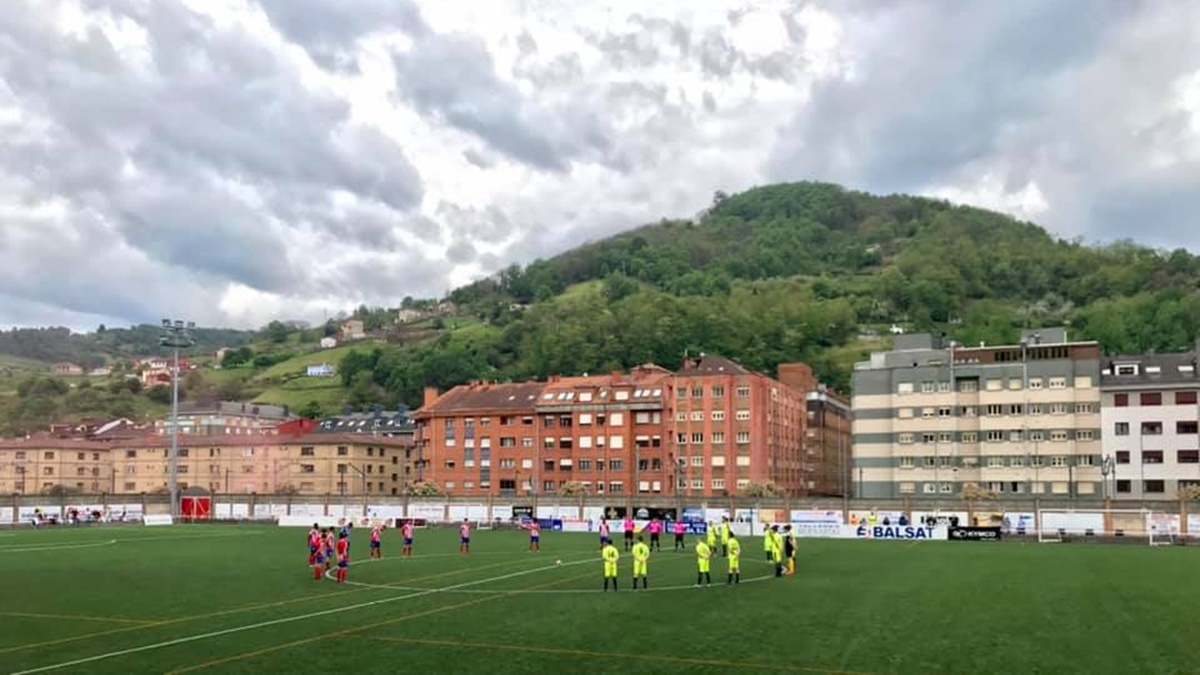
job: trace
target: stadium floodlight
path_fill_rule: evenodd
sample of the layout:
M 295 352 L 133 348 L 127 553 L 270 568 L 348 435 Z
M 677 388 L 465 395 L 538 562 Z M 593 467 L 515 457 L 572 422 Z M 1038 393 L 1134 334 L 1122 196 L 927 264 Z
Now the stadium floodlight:
M 178 476 L 179 440 L 179 407 L 180 349 L 194 346 L 196 342 L 189 329 L 194 327 L 194 322 L 185 322 L 180 320 L 162 319 L 164 332 L 160 337 L 160 345 L 173 350 L 173 364 L 171 369 L 172 391 L 171 420 L 171 446 L 169 460 L 169 491 L 171 503 L 170 507 L 172 517 L 177 519 L 179 515 L 180 502 Z

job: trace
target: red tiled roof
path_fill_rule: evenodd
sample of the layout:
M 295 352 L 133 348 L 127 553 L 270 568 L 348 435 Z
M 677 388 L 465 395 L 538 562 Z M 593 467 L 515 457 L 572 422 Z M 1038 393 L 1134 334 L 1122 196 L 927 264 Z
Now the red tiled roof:
M 702 356 L 700 357 L 686 359 L 676 374 L 681 376 L 704 375 L 743 375 L 752 374 L 752 372 L 734 361 L 725 357 L 715 356 Z
M 416 445 L 410 436 L 389 436 L 383 435 L 359 434 L 315 433 L 302 436 L 285 438 L 281 441 L 277 439 L 273 442 L 279 445 L 291 446 L 300 445 L 365 445 L 395 447 L 412 447 Z
M 528 382 L 524 383 L 500 384 L 479 383 L 455 387 L 439 397 L 436 401 L 417 412 L 417 416 L 422 417 L 470 412 L 496 412 L 494 413 L 532 411 L 540 394 L 547 385 L 539 382 Z

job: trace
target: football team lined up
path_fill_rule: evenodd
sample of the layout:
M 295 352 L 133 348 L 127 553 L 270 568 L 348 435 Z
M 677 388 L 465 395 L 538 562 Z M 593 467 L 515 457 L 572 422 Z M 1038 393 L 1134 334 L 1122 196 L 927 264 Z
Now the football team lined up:
M 716 557 L 719 543 L 721 557 L 726 559 L 727 585 L 740 584 L 741 545 L 727 517 L 720 524 L 708 523 L 704 537 L 698 536 L 694 550 L 697 561 L 696 587 L 711 586 L 712 558 Z M 337 565 L 335 577 L 337 583 L 346 583 L 350 562 L 349 542 L 353 523 L 336 528 L 322 528 L 315 522 L 308 535 L 309 565 L 314 571 L 314 580 L 320 581 Z M 633 520 L 627 517 L 623 523 L 625 552 L 631 552 L 633 559 L 632 588 L 648 589 L 648 568 L 651 551 L 661 551 L 660 537 L 668 525 L 659 520 L 652 520 L 644 529 L 651 537 L 648 545 Z M 763 534 L 764 551 L 769 562 L 773 563 L 776 577 L 791 576 L 796 572 L 796 538 L 791 525 L 770 525 Z M 604 591 L 618 589 L 618 565 L 622 552 L 614 545 L 608 520 L 602 518 L 598 528 L 604 575 Z M 399 526 L 404 540 L 401 557 L 412 557 L 415 526 L 413 520 L 406 520 Z M 540 553 L 540 523 L 534 519 L 520 525 L 529 535 L 529 552 Z M 382 560 L 382 524 L 375 524 L 370 533 L 369 558 Z M 467 518 L 459 526 L 460 554 L 469 556 L 472 526 Z M 685 551 L 686 523 L 677 520 L 673 527 L 675 538 L 674 552 Z
M 727 585 L 740 585 L 740 567 L 741 545 L 727 517 L 720 524 L 708 523 L 705 535 L 698 538 L 694 549 L 697 561 L 697 588 L 710 586 L 712 561 L 720 545 L 720 556 L 726 559 Z M 633 561 L 632 587 L 636 590 L 641 582 L 641 588 L 648 589 L 648 568 L 651 550 L 661 550 L 659 539 L 666 526 L 661 521 L 653 520 L 645 528 L 650 534 L 651 540 L 649 546 L 640 534 L 636 535 L 636 543 L 632 543 L 637 531 L 633 519 L 624 520 L 625 550 L 632 553 Z M 781 528 L 774 524 L 764 531 L 764 549 L 767 553 L 768 561 L 774 564 L 776 578 L 794 574 L 796 563 L 796 537 L 789 524 Z M 601 554 L 603 562 L 605 592 L 611 587 L 615 592 L 618 588 L 618 564 L 622 553 L 613 542 L 610 528 L 606 520 L 601 520 L 599 528 Z M 686 550 L 685 537 L 687 526 L 682 522 L 675 522 L 675 552 Z

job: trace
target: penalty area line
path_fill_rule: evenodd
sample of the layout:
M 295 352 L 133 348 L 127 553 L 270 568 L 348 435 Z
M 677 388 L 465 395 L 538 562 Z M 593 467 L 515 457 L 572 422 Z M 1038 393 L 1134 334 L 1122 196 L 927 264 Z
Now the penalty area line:
M 325 610 L 251 624 L 163 641 L 20 671 L 14 671 L 9 675 L 30 675 L 34 673 L 48 672 L 133 654 L 156 650 L 168 647 L 284 624 L 347 612 L 450 591 L 555 569 L 563 567 L 595 562 L 590 556 L 588 559 L 524 570 L 495 577 L 462 583 L 443 588 L 411 593 Z

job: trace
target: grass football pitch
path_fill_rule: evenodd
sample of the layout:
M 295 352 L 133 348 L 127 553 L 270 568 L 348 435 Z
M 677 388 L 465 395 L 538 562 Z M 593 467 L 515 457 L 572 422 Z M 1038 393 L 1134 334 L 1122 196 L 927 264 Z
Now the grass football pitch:
M 801 540 L 797 576 L 775 580 L 758 538 L 744 539 L 742 584 L 726 587 L 724 560 L 713 561 L 713 587 L 696 589 L 694 554 L 672 552 L 669 536 L 650 562 L 650 591 L 630 589 L 631 558 L 622 554 L 619 592 L 604 594 L 596 536 L 544 532 L 541 554 L 527 553 L 527 535 L 513 531 L 477 531 L 469 557 L 457 554 L 457 530 L 418 530 L 414 557 L 402 560 L 398 532 L 385 532 L 383 561 L 367 561 L 367 531 L 353 535 L 350 585 L 314 581 L 307 565 L 306 530 L 236 525 L 197 525 L 162 528 L 118 527 L 0 530 L 0 673 L 476 673 L 1021 673 L 1198 673 L 1196 611 L 1200 604 L 1200 550 L 1192 548 L 1071 544 Z

